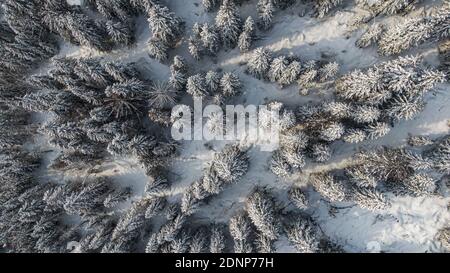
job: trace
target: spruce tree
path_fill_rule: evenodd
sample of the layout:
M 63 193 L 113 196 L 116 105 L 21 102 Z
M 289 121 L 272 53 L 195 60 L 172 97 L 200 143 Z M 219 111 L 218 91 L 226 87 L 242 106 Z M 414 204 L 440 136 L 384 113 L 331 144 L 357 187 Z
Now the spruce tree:
M 328 174 L 319 173 L 317 174 L 313 174 L 310 178 L 310 182 L 317 192 L 319 193 L 328 200 L 332 202 L 339 202 L 344 201 L 345 197 L 345 190 L 344 186 L 340 181 L 336 181 L 334 177 Z
M 215 23 L 218 30 L 221 36 L 221 39 L 225 47 L 231 48 L 235 47 L 238 41 L 239 35 L 241 32 L 242 24 L 238 9 L 232 0 L 223 0 L 216 17 Z
M 211 26 L 207 23 L 206 23 L 202 25 L 200 34 L 200 38 L 203 46 L 207 51 L 210 55 L 214 55 L 219 51 L 220 45 L 220 32 L 218 31 L 217 30 L 215 26 Z
M 285 229 L 286 234 L 288 239 L 300 253 L 315 253 L 319 252 L 319 248 L 320 240 L 318 228 L 314 224 L 311 220 L 305 219 L 295 219 L 288 224 Z
M 200 74 L 196 74 L 196 75 L 191 76 L 188 78 L 186 87 L 187 89 L 187 93 L 195 97 L 203 97 L 209 94 L 206 86 L 204 77 Z
M 257 188 L 248 197 L 246 203 L 246 210 L 249 217 L 259 232 L 271 240 L 276 240 L 280 233 L 280 228 L 279 223 L 277 219 L 278 217 L 274 200 L 270 193 L 266 189 Z
M 251 241 L 252 231 L 251 223 L 248 217 L 244 211 L 234 216 L 230 219 L 229 226 L 230 233 L 233 238 L 234 242 L 234 253 L 251 253 L 253 249 Z
M 450 7 L 446 2 L 431 15 L 432 16 L 422 17 L 410 18 L 397 25 L 390 27 L 386 31 L 381 37 L 379 41 L 379 52 L 384 55 L 389 55 L 398 54 L 414 46 L 416 46 L 428 40 L 437 40 L 448 37 L 448 17 Z
M 271 53 L 267 50 L 263 48 L 257 48 L 252 54 L 249 60 L 247 65 L 248 65 L 247 71 L 253 76 L 257 78 L 262 79 L 268 78 L 268 73 L 272 62 L 272 58 Z
M 255 24 L 252 17 L 249 16 L 244 23 L 243 32 L 240 34 L 238 42 L 238 46 L 241 52 L 246 52 L 250 50 L 255 34 Z
M 225 97 L 236 96 L 240 91 L 241 87 L 241 83 L 237 75 L 236 74 L 227 72 L 223 74 L 221 79 L 220 82 L 220 88 L 221 92 Z
M 273 18 L 273 14 L 275 11 L 275 7 L 273 1 L 274 0 L 258 0 L 257 6 L 258 16 L 258 23 L 259 27 L 263 30 L 268 30 L 272 25 Z
M 330 11 L 342 3 L 342 0 L 316 0 L 314 5 L 315 9 L 315 14 L 318 18 L 322 18 L 326 16 Z

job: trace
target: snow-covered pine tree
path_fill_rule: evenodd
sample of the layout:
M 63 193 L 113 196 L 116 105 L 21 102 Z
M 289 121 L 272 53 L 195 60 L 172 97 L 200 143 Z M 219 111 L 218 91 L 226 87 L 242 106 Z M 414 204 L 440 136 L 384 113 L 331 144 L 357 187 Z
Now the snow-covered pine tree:
M 356 42 L 356 46 L 360 47 L 361 48 L 365 48 L 370 46 L 373 44 L 377 43 L 385 29 L 385 25 L 377 23 L 379 24 L 370 25 L 369 27 L 361 36 Z
M 423 99 L 423 95 L 430 90 L 437 84 L 443 81 L 445 76 L 440 72 L 428 69 L 424 69 L 420 64 L 420 58 L 416 57 L 401 57 L 381 64 L 364 71 L 355 71 L 344 76 L 336 82 L 336 94 L 342 99 L 355 101 L 366 105 L 361 106 L 360 110 L 364 110 L 354 114 L 360 115 L 354 120 L 360 123 L 368 123 L 367 131 L 369 138 L 376 137 L 380 137 L 387 133 L 389 129 L 380 122 L 378 123 L 377 112 L 386 112 L 387 116 L 394 120 L 405 119 L 411 119 L 423 109 L 424 104 Z M 370 133 L 379 130 L 378 133 Z M 365 115 L 371 112 L 371 115 Z M 367 111 L 370 107 L 371 111 Z
M 196 60 L 200 60 L 202 54 L 201 43 L 200 45 L 200 40 L 190 37 L 188 40 L 188 48 L 189 52 L 194 59 Z
M 156 5 L 160 4 L 160 0 L 128 0 L 132 7 L 137 11 L 141 13 L 145 13 L 149 10 Z M 92 0 L 88 0 L 90 1 Z
M 387 110 L 387 115 L 395 120 L 403 120 L 401 119 L 409 120 L 413 118 L 417 115 L 423 110 L 425 106 L 423 101 L 421 97 L 415 96 L 398 96 L 392 100 Z
M 306 163 L 304 153 L 304 151 L 300 150 L 294 148 L 294 149 L 286 147 L 283 147 L 281 150 L 282 156 L 285 158 L 286 162 L 296 169 L 300 169 L 304 167 Z
M 69 92 L 65 92 L 49 91 L 48 92 L 42 91 L 32 93 L 25 95 L 20 103 L 23 108 L 30 111 L 41 112 L 52 112 L 58 115 L 63 115 L 64 111 L 77 105 L 79 106 L 80 101 L 76 99 L 76 97 Z M 65 105 L 64 109 L 61 109 L 61 105 Z
M 169 49 L 167 45 L 161 40 L 155 37 L 151 37 L 147 43 L 149 54 L 149 56 L 159 61 L 164 61 L 168 59 L 168 51 Z
M 212 94 L 216 94 L 219 90 L 221 83 L 221 79 L 222 77 L 218 72 L 214 71 L 208 71 L 205 76 L 205 83 L 209 93 Z
M 110 253 L 111 252 L 115 253 L 128 252 L 132 251 L 135 246 L 136 241 L 140 236 L 144 228 L 146 223 L 145 218 L 145 214 L 148 206 L 149 200 L 147 199 L 142 199 L 142 200 L 135 202 L 132 206 L 119 220 L 111 236 L 111 240 L 103 247 L 102 252 Z
M 355 122 L 363 124 L 370 123 L 377 121 L 380 117 L 381 115 L 380 111 L 377 107 L 365 105 L 360 105 L 353 108 L 351 116 L 352 118 Z
M 214 158 L 212 162 L 212 166 L 215 170 L 220 178 L 227 183 L 232 183 L 236 181 L 246 174 L 249 166 L 249 158 L 246 151 L 242 150 L 238 145 L 227 145 L 221 152 L 214 154 Z
M 319 69 L 319 81 L 322 82 L 323 82 L 334 79 L 339 71 L 339 64 L 336 62 L 331 62 L 324 65 L 324 66 Z
M 448 19 L 450 12 L 450 6 L 448 3 L 444 3 L 440 8 L 435 11 L 433 15 L 422 17 L 408 18 L 401 23 L 388 28 L 381 37 L 379 41 L 379 52 L 384 55 L 389 55 L 398 54 L 410 48 L 418 45 L 429 40 L 438 40 L 449 36 L 450 34 L 448 30 L 449 26 Z
M 150 195 L 148 196 L 154 195 L 158 195 L 162 193 L 169 188 L 169 184 L 167 178 L 162 174 L 158 174 L 151 177 L 150 177 L 145 186 L 144 191 L 145 195 Z
M 326 141 L 332 142 L 333 141 L 340 139 L 343 135 L 345 131 L 344 125 L 342 123 L 336 122 L 332 122 L 328 124 L 325 124 L 322 128 L 320 132 L 320 138 Z
M 277 239 L 280 233 L 280 228 L 278 220 L 278 213 L 276 209 L 276 205 L 274 199 L 270 193 L 265 189 L 260 188 L 256 188 L 248 197 L 246 201 L 246 210 L 250 219 L 255 226 L 259 232 L 268 238 L 273 241 Z
M 436 188 L 436 182 L 434 178 L 429 175 L 420 173 L 418 173 L 413 175 L 405 180 L 404 179 L 403 185 L 408 194 L 412 195 L 413 196 L 425 196 L 433 194 Z
M 110 239 L 115 226 L 115 222 L 109 217 L 99 217 L 104 218 L 95 223 L 93 228 L 94 232 L 88 235 L 81 239 L 80 243 L 82 252 L 92 252 L 92 251 L 96 252 L 100 250 L 107 244 Z
M 226 245 L 226 242 L 224 233 L 224 229 L 225 229 L 224 225 L 218 224 L 213 224 L 211 228 L 210 229 L 210 242 L 209 249 L 210 253 L 224 253 Z
M 33 177 L 32 173 L 40 167 L 39 154 L 34 154 L 22 151 L 19 149 L 12 149 L 2 152 L 2 158 L 0 162 L 0 182 L 1 180 L 0 189 L 1 189 L 0 200 L 3 204 L 7 204 L 9 198 L 13 198 L 18 196 L 34 186 L 36 181 Z
M 227 72 L 222 75 L 220 82 L 220 86 L 221 92 L 222 93 L 224 97 L 228 97 L 235 96 L 240 92 L 241 87 L 241 83 L 237 75 L 233 73 L 229 72 Z
M 434 168 L 439 172 L 445 174 L 449 174 L 450 172 L 450 138 L 447 134 L 442 140 L 436 142 L 434 146 L 431 151 L 431 155 L 430 156 L 434 163 Z
M 255 246 L 258 253 L 275 253 L 274 240 L 264 234 L 260 232 L 259 231 L 256 235 L 255 242 Z
M 130 79 L 125 82 L 121 83 L 116 83 L 111 86 L 108 86 L 105 90 L 105 94 L 107 97 L 106 101 L 108 102 L 107 107 L 110 111 L 110 114 L 113 114 L 117 118 L 128 116 L 133 114 L 136 115 L 141 115 L 144 102 L 147 97 L 147 88 L 144 82 L 136 79 Z
M 47 32 L 39 16 L 42 9 L 42 5 L 36 1 L 20 0 L 6 0 L 2 2 L 2 9 L 3 16 L 5 20 L 8 24 L 11 29 L 17 34 L 21 33 L 23 34 L 27 33 L 27 34 L 43 32 L 43 33 Z
M 90 184 L 83 185 L 81 189 L 75 192 L 69 192 L 64 204 L 64 208 L 67 213 L 82 216 L 88 214 L 94 213 L 102 208 L 110 208 L 115 206 L 119 203 L 126 200 L 130 195 L 129 189 L 119 190 L 114 190 L 109 186 L 109 182 L 104 179 L 99 179 L 88 182 Z
M 317 18 L 322 18 L 326 16 L 330 11 L 338 6 L 342 3 L 342 0 L 315 0 L 314 2 L 315 12 L 315 16 L 319 17 Z
M 202 0 L 202 4 L 204 8 L 206 11 L 210 12 L 214 10 L 219 7 L 220 1 L 218 0 Z
M 349 179 L 351 183 L 355 184 L 356 186 L 360 188 L 364 188 L 368 187 L 373 188 L 377 187 L 377 185 L 379 181 L 371 174 L 370 169 L 364 167 L 366 166 L 362 165 L 357 165 L 357 166 L 346 169 L 346 174 Z
M 302 67 L 299 61 L 296 61 L 294 60 L 287 66 L 285 71 L 279 81 L 279 83 L 283 85 L 283 86 L 293 84 L 298 78 L 301 73 L 301 71 Z
M 178 17 L 166 7 L 156 4 L 147 10 L 148 16 L 148 21 L 154 38 L 160 41 L 165 45 L 169 47 L 176 43 L 183 31 L 183 23 L 180 17 Z
M 25 34 L 19 33 L 14 37 L 14 41 L 10 43 L 5 43 L 2 47 L 5 56 L 2 63 L 6 69 L 13 73 L 17 73 L 29 70 L 42 61 L 55 55 L 58 51 L 58 47 L 54 43 L 51 38 L 44 41 L 39 40 L 42 38 L 30 34 Z
M 216 136 L 222 136 L 225 131 L 225 118 L 222 112 L 212 112 L 207 118 L 205 125 L 211 134 L 215 135 Z
M 368 139 L 377 139 L 382 137 L 386 135 L 390 132 L 391 128 L 388 123 L 382 122 L 376 122 L 376 123 L 368 125 L 365 129 Z
M 320 163 L 326 162 L 326 161 L 330 160 L 332 153 L 331 149 L 328 145 L 321 143 L 316 143 L 318 144 L 313 144 L 310 149 L 310 154 L 314 161 Z
M 437 235 L 439 241 L 445 251 L 450 252 L 450 228 L 448 227 L 440 229 Z
M 269 164 L 269 169 L 276 175 L 280 177 L 287 177 L 292 174 L 292 166 L 288 163 L 286 159 L 279 150 L 276 150 L 272 155 L 272 157 Z
M 230 219 L 229 225 L 229 229 L 230 233 L 234 240 L 234 253 L 251 253 L 253 249 L 251 241 L 252 231 L 251 223 L 246 212 L 242 212 L 237 214 Z
M 173 219 L 171 219 L 161 227 L 157 234 L 157 245 L 161 246 L 166 243 L 173 241 L 178 235 L 182 230 L 187 218 L 187 216 L 186 215 L 178 213 L 174 215 Z M 151 241 L 149 241 L 150 245 Z
M 305 190 L 302 189 L 297 187 L 293 187 L 288 191 L 289 199 L 298 209 L 303 210 L 307 209 L 309 206 L 308 196 L 306 195 Z
M 314 61 L 310 61 L 304 65 L 304 70 L 299 77 L 297 81 L 300 91 L 301 94 L 304 95 L 308 94 L 309 89 L 311 88 L 315 85 L 319 75 L 319 71 L 318 71 L 316 62 Z
M 380 150 L 363 152 L 359 153 L 355 157 L 363 166 L 376 180 L 386 182 L 396 187 L 401 184 L 414 173 L 414 169 L 410 166 L 409 162 L 411 158 L 408 153 L 406 153 L 404 149 L 389 149 L 385 148 Z
M 172 64 L 170 67 L 171 75 L 169 79 L 169 85 L 174 89 L 177 91 L 180 91 L 184 89 L 186 85 L 188 76 L 187 75 L 187 70 L 188 68 L 186 64 L 184 59 L 180 56 L 176 55 L 178 56 L 175 56 Z
M 350 198 L 360 207 L 372 211 L 378 211 L 387 209 L 391 204 L 386 200 L 385 196 L 373 188 L 367 187 L 354 187 Z
M 179 216 L 181 212 L 181 208 L 179 204 L 177 203 L 172 203 L 167 206 L 164 214 L 165 218 L 169 221 L 173 221 L 175 219 Z M 178 220 L 182 220 L 184 221 L 186 219 L 182 219 L 185 217 L 179 217 L 180 219 Z
M 281 84 L 281 80 L 284 74 L 286 73 L 289 63 L 288 59 L 284 56 L 280 56 L 272 60 L 268 73 L 268 77 L 271 82 L 277 82 Z
M 13 30 L 8 24 L 6 21 L 2 20 L 1 22 L 0 20 L 0 41 L 3 43 L 10 43 L 14 41 L 14 38 L 15 34 Z
M 339 202 L 344 201 L 346 192 L 345 188 L 341 181 L 337 181 L 332 175 L 323 173 L 318 173 L 310 175 L 310 182 L 314 189 L 323 196 L 323 197 L 332 202 Z
M 63 208 L 68 214 L 81 216 L 87 214 L 95 213 L 105 207 L 104 203 L 108 204 L 107 199 L 112 198 L 111 193 L 121 201 L 126 199 L 128 195 L 122 195 L 120 191 L 115 192 L 111 187 L 109 181 L 105 179 L 95 179 L 83 182 L 76 181 L 66 187 L 65 187 Z
M 133 42 L 134 37 L 133 36 L 133 31 L 129 24 L 129 23 L 120 22 L 113 21 L 111 20 L 106 22 L 106 28 L 107 34 L 111 37 L 112 41 L 116 44 L 131 45 Z
M 206 249 L 207 241 L 208 237 L 206 233 L 204 228 L 198 228 L 194 233 L 192 236 L 189 249 L 189 253 L 203 253 Z
M 221 39 L 225 47 L 231 48 L 235 47 L 238 41 L 242 26 L 242 22 L 240 17 L 239 12 L 236 6 L 232 0 L 223 0 L 218 12 L 215 20 L 215 24 L 221 36 Z
M 209 54 L 213 56 L 219 51 L 220 45 L 220 32 L 215 28 L 217 27 L 207 24 L 209 23 L 204 23 L 201 27 L 200 38 L 203 47 Z
M 154 107 L 157 109 L 171 109 L 176 104 L 178 95 L 176 91 L 172 87 L 169 83 L 165 82 L 153 82 L 150 88 L 149 97 L 149 103 L 150 107 Z
M 300 150 L 305 150 L 308 145 L 309 138 L 305 133 L 304 131 L 298 128 L 294 127 L 283 132 L 284 133 L 280 135 L 280 144 L 283 148 L 287 149 Z
M 219 194 L 222 189 L 224 185 L 224 181 L 220 178 L 212 163 L 210 162 L 205 167 L 202 179 L 202 188 L 207 192 L 211 194 Z
M 182 196 L 181 203 L 181 212 L 186 215 L 188 216 L 193 214 L 197 210 L 199 203 L 202 200 L 198 198 L 197 197 L 194 191 L 202 184 L 197 183 L 193 183 L 191 186 L 186 189 Z M 202 196 L 197 196 L 200 197 L 204 197 Z M 201 188 L 198 190 L 202 190 Z
M 0 129 L 0 149 L 8 150 L 21 145 L 25 142 L 31 132 L 33 132 L 32 128 L 29 124 L 29 114 L 22 110 L 2 106 L 3 109 L 0 109 L 0 124 L 2 125 Z
M 119 135 L 114 138 L 112 142 L 108 146 L 108 150 L 114 153 L 121 155 L 131 155 L 141 160 L 149 159 L 153 159 L 154 155 L 154 151 L 155 151 L 158 144 L 153 136 L 149 136 L 142 134 L 138 134 L 131 138 L 126 135 Z M 115 146 L 116 151 L 110 148 Z
M 272 159 L 271 166 L 275 174 L 279 175 L 284 176 L 295 170 L 300 169 L 305 166 L 305 154 L 308 143 L 308 137 L 300 130 L 294 127 L 283 132 L 280 138 L 280 142 L 281 148 L 274 153 Z
M 320 243 L 319 231 L 317 227 L 311 220 L 305 218 L 297 219 L 300 217 L 297 217 L 291 221 L 286 225 L 285 230 L 288 239 L 300 253 L 316 253 L 320 251 L 319 245 Z
M 248 159 L 246 153 L 242 151 L 235 145 L 227 145 L 221 152 L 214 154 L 214 160 L 207 164 L 204 170 L 203 176 L 201 180 L 193 183 L 190 189 L 189 196 L 186 196 L 185 205 L 186 208 L 195 208 L 198 202 L 212 195 L 218 194 L 226 184 L 237 181 L 242 175 L 246 173 L 248 166 Z
M 209 94 L 207 88 L 204 77 L 200 74 L 195 74 L 197 75 L 190 76 L 187 81 L 186 89 L 187 93 L 195 97 L 199 97 L 201 98 L 206 96 Z
M 447 74 L 447 79 L 449 78 L 450 70 L 450 40 L 447 39 L 439 44 L 438 50 L 439 52 L 439 58 L 441 63 L 440 70 Z
M 115 62 L 104 62 L 106 63 L 102 63 L 102 65 L 104 69 L 114 80 L 119 82 L 123 82 L 131 78 L 139 78 L 139 73 L 136 68 L 134 63 L 129 63 L 127 64 Z
M 146 253 L 155 253 L 159 252 L 160 248 L 160 247 L 157 240 L 158 234 L 156 233 L 152 233 L 154 234 L 151 234 L 148 240 L 145 250 Z
M 188 251 L 190 239 L 190 234 L 184 231 L 182 231 L 177 235 L 175 239 L 170 242 L 166 244 L 161 248 L 161 252 L 164 253 L 185 253 Z
M 433 142 L 428 136 L 416 135 L 409 135 L 408 138 L 408 145 L 412 146 L 413 147 L 417 147 L 429 145 L 434 143 Z
M 241 52 L 245 52 L 249 51 L 252 45 L 252 43 L 255 37 L 255 24 L 253 19 L 250 15 L 244 23 L 243 32 L 240 34 L 238 42 L 238 46 Z
M 196 39 L 200 40 L 201 38 L 201 25 L 197 22 L 195 22 L 192 28 L 192 35 L 189 37 L 193 37 L 191 38 L 198 40 Z
M 148 110 L 148 116 L 150 120 L 157 124 L 160 124 L 161 126 L 168 127 L 171 125 L 171 113 L 169 109 L 164 109 L 160 110 L 155 108 Z
M 96 0 L 98 6 L 98 2 L 102 2 L 102 7 L 103 5 L 104 9 L 109 10 L 108 14 L 103 14 L 107 16 L 112 14 L 113 18 L 117 18 L 124 22 L 130 21 L 130 20 L 135 14 L 135 10 L 133 6 L 126 0 L 116 0 L 112 1 L 102 0 Z M 101 10 L 97 8 L 98 12 L 99 11 Z M 150 2 L 152 1 L 147 1 Z
M 149 196 L 151 197 L 146 197 L 147 207 L 145 211 L 145 217 L 146 219 L 150 219 L 152 218 L 163 211 L 166 205 L 166 201 L 165 197 Z
M 99 27 L 95 22 L 85 15 L 81 13 L 68 13 L 70 12 L 64 14 L 65 18 L 63 22 L 66 24 L 66 27 L 70 34 L 80 45 L 94 48 L 101 51 L 108 51 L 112 49 L 112 45 L 107 41 L 109 41 L 108 36 L 106 29 Z
M 428 156 L 424 156 L 420 153 L 415 153 L 411 151 L 407 150 L 405 150 L 405 154 L 404 155 L 405 157 L 408 161 L 408 165 L 415 170 L 420 171 L 427 171 L 431 170 L 433 166 L 433 162 Z
M 352 113 L 351 105 L 345 102 L 335 101 L 330 101 L 332 102 L 327 102 L 322 105 L 322 109 L 325 113 L 329 114 L 338 119 L 341 119 L 348 118 Z
M 258 16 L 258 26 L 263 30 L 268 30 L 272 25 L 273 18 L 275 10 L 275 6 L 274 5 L 273 0 L 258 0 L 257 6 Z
M 344 99 L 350 100 L 354 100 L 362 102 L 366 102 L 368 101 L 374 104 L 380 104 L 384 102 L 391 97 L 391 92 L 385 92 L 375 93 L 378 91 L 382 77 L 380 71 L 373 69 L 369 69 L 365 74 L 361 71 L 357 70 L 341 77 L 336 83 L 336 92 L 338 96 Z
M 77 59 L 75 67 L 73 68 L 73 72 L 81 79 L 86 82 L 89 82 L 90 85 L 94 85 L 96 87 L 103 88 L 113 83 L 112 79 L 109 76 L 107 72 L 100 62 L 100 59 L 90 58 L 83 58 L 81 59 Z M 72 84 L 69 85 L 72 87 Z
M 248 73 L 255 77 L 259 79 L 264 79 L 268 78 L 268 74 L 272 61 L 272 59 L 271 52 L 263 48 L 257 48 L 252 54 L 249 60 L 247 65 L 247 69 Z
M 363 7 L 367 8 L 374 13 L 374 15 L 392 14 L 405 13 L 415 8 L 416 4 L 423 0 L 382 0 L 384 1 L 378 0 L 373 1 L 371 0 L 358 0 L 357 3 Z

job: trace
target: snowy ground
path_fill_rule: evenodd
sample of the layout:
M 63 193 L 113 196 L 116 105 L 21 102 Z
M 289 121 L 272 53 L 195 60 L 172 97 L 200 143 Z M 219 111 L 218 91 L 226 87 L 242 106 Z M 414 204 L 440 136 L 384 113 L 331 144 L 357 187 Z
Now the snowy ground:
M 356 207 L 337 210 L 335 214 L 331 216 L 326 205 L 316 197 L 311 212 L 325 234 L 351 252 L 381 251 L 392 252 L 415 252 L 436 251 L 435 238 L 436 231 L 450 221 L 450 215 L 447 207 L 450 200 L 448 193 L 446 198 L 433 197 L 423 198 L 392 198 L 393 206 L 381 214 L 372 213 Z M 260 151 L 258 147 L 251 148 L 249 152 L 251 160 L 250 170 L 237 184 L 227 187 L 220 195 L 213 198 L 195 217 L 198 221 L 212 222 L 210 221 L 227 222 L 230 216 L 243 207 L 243 201 L 255 185 L 266 185 L 272 188 L 281 204 L 286 203 L 286 191 L 294 182 L 302 186 L 303 177 L 310 172 L 338 168 L 346 165 L 355 151 L 368 146 L 387 145 L 396 146 L 403 145 L 409 133 L 436 136 L 449 133 L 450 109 L 450 84 L 441 84 L 433 94 L 429 94 L 427 108 L 413 120 L 397 124 L 387 136 L 379 140 L 359 145 L 351 145 L 338 142 L 333 147 L 335 154 L 333 160 L 325 165 L 320 165 L 309 163 L 302 174 L 297 174 L 289 179 L 279 179 L 268 170 L 267 163 L 272 153 Z M 359 49 L 354 44 L 362 31 L 354 31 L 347 37 L 350 22 L 354 16 L 362 12 L 351 5 L 331 16 L 321 20 L 304 15 L 304 6 L 297 4 L 285 11 L 276 13 L 274 27 L 265 33 L 261 33 L 254 47 L 265 46 L 278 53 L 286 55 L 296 55 L 306 60 L 326 57 L 339 63 L 343 73 L 359 68 L 365 68 L 386 59 L 378 56 L 375 48 Z M 172 57 L 177 54 L 186 58 L 192 70 L 190 74 L 217 68 L 238 73 L 244 85 L 244 93 L 239 97 L 233 99 L 234 102 L 259 105 L 269 100 L 278 100 L 290 106 L 322 101 L 331 95 L 332 90 L 322 90 L 306 96 L 300 96 L 296 86 L 280 89 L 277 85 L 261 81 L 244 74 L 243 64 L 250 54 L 240 54 L 238 49 L 220 52 L 215 60 L 207 59 L 196 62 L 189 56 L 185 42 L 180 47 L 170 52 Z M 170 168 L 172 184 L 171 200 L 177 200 L 184 188 L 201 176 L 203 165 L 212 158 L 214 150 L 220 150 L 226 142 L 207 143 L 200 141 L 182 142 L 180 156 Z M 154 80 L 167 80 L 170 75 L 168 65 L 161 64 L 149 58 L 146 51 L 146 42 L 151 35 L 144 18 L 139 18 L 137 26 L 137 44 L 129 48 L 119 49 L 102 56 L 107 58 L 146 63 Z M 124 159 L 103 165 L 101 175 L 110 175 L 119 183 L 131 186 L 137 200 L 142 192 L 147 179 L 142 170 L 132 160 Z M 215 13 L 204 13 L 200 0 L 171 0 L 163 2 L 186 22 L 187 38 L 194 22 L 210 22 L 214 20 Z M 437 65 L 437 46 L 426 44 L 407 53 L 424 53 L 426 64 Z M 95 56 L 100 54 L 95 52 L 65 44 L 61 51 L 60 56 Z M 241 9 L 241 17 L 245 18 L 250 15 L 256 17 L 255 0 L 244 3 Z M 281 238 L 276 245 L 278 252 L 289 252 L 294 251 L 285 238 Z M 438 4 L 442 1 L 429 1 L 413 13 L 418 14 L 431 5 Z M 395 16 L 388 21 L 399 20 Z M 35 141 L 42 144 L 44 140 L 40 139 Z

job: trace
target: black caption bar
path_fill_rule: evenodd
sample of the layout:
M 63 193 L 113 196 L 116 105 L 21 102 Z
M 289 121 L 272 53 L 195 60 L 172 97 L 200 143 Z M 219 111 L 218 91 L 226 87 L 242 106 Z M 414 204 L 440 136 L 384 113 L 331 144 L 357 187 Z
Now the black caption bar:
M 403 271 L 407 268 L 419 268 L 425 264 L 429 266 L 443 264 L 448 262 L 449 254 L 440 254 L 436 255 L 430 254 L 0 254 L 0 261 L 5 267 L 8 262 L 18 270 L 23 266 L 29 267 L 31 264 L 34 270 L 40 267 L 46 271 L 56 269 L 59 273 L 63 270 L 68 269 L 73 272 L 93 272 L 92 270 L 97 268 L 103 272 L 110 271 L 128 273 L 134 272 L 157 273 L 198 272 L 283 272 L 301 272 L 313 267 L 315 271 L 322 271 L 332 269 L 333 271 L 341 269 L 347 272 L 353 268 L 360 273 L 361 268 L 357 264 L 368 266 L 374 271 L 384 272 L 388 264 L 390 269 L 400 266 Z M 430 258 L 435 261 L 425 261 Z

